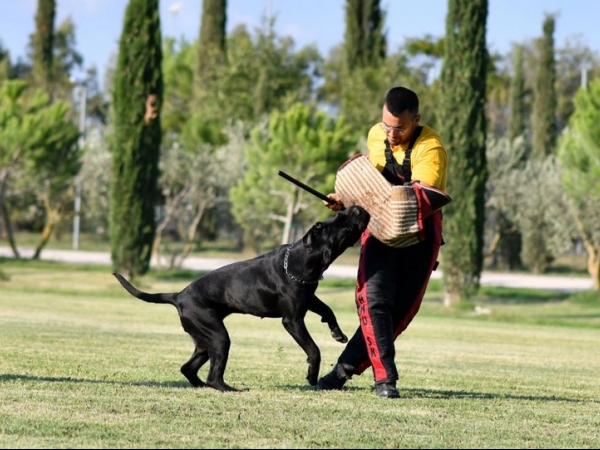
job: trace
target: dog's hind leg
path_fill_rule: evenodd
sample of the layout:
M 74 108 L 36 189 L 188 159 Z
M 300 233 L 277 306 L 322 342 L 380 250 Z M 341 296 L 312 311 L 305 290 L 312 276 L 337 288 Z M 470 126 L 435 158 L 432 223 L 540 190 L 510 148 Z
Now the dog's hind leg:
M 320 350 L 313 340 L 308 331 L 304 322 L 303 318 L 299 319 L 295 318 L 294 319 L 283 317 L 282 322 L 283 326 L 294 339 L 301 347 L 307 355 L 308 370 L 306 379 L 307 379 L 310 385 L 316 385 L 318 380 L 318 376 L 321 359 Z
M 204 387 L 205 383 L 198 377 L 198 372 L 202 365 L 207 362 L 209 358 L 208 353 L 204 348 L 196 344 L 194 352 L 192 356 L 185 364 L 181 366 L 181 372 L 188 380 L 194 387 Z
M 208 311 L 204 311 L 203 315 L 194 321 L 195 329 L 189 332 L 196 342 L 203 342 L 207 350 L 207 354 L 210 361 L 210 366 L 206 380 L 206 385 L 223 392 L 238 390 L 225 383 L 224 378 L 224 374 L 228 359 L 231 343 L 229 335 L 221 317 L 216 312 Z
M 321 322 L 327 323 L 330 329 L 332 338 L 341 343 L 345 343 L 348 342 L 348 338 L 342 331 L 338 323 L 335 315 L 332 309 L 315 295 L 312 299 L 307 308 L 321 317 Z

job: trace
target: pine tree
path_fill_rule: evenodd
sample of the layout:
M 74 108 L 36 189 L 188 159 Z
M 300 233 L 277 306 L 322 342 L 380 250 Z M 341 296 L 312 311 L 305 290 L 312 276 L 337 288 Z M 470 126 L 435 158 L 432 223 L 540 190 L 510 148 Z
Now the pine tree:
M 387 48 L 387 40 L 383 31 L 383 27 L 385 19 L 385 12 L 380 9 L 380 0 L 346 0 L 346 25 L 344 46 L 346 67 L 350 73 L 357 68 L 363 68 L 367 67 L 378 66 L 382 63 L 386 56 Z
M 577 225 L 577 230 L 587 256 L 587 269 L 594 282 L 595 291 L 600 291 L 600 229 L 598 225 L 600 221 L 600 189 L 598 181 L 600 172 L 600 131 L 598 127 L 600 120 L 600 79 L 591 80 L 589 87 L 580 89 L 574 98 L 575 110 L 569 121 L 569 126 L 559 138 L 557 155 L 564 170 L 562 179 L 562 183 L 568 196 L 575 207 L 571 209 L 573 220 Z
M 113 92 L 113 112 L 114 134 L 111 144 L 112 161 L 110 195 L 110 223 L 111 255 L 114 270 L 127 273 L 131 277 L 146 273 L 150 266 L 151 252 L 156 226 L 154 212 L 157 201 L 158 166 L 161 140 L 160 117 L 159 112 L 163 94 L 161 33 L 159 15 L 158 0 L 130 0 L 126 9 L 122 34 L 120 40 L 117 66 L 114 77 Z
M 35 32 L 31 37 L 32 43 L 31 47 L 32 52 L 33 72 L 34 81 L 37 86 L 51 93 L 53 78 L 53 56 L 55 32 L 54 27 L 56 4 L 56 0 L 38 0 L 38 2 L 35 19 Z
M 549 14 L 545 19 L 543 25 L 543 36 L 538 42 L 539 59 L 535 77 L 532 122 L 532 152 L 534 156 L 539 157 L 555 153 L 557 137 L 557 129 L 555 120 L 557 109 L 557 95 L 555 87 L 556 77 L 556 64 L 554 54 L 554 42 L 555 18 Z
M 445 244 L 442 248 L 442 261 L 446 295 L 445 304 L 448 306 L 468 298 L 478 290 L 483 265 L 484 197 L 487 178 L 485 101 L 486 97 L 486 73 L 488 57 L 486 46 L 486 24 L 488 9 L 488 0 L 449 0 L 446 22 L 445 55 L 441 77 L 443 97 L 442 96 L 440 130 L 450 157 L 448 177 L 448 192 L 453 198 L 453 203 L 444 209 L 444 234 Z

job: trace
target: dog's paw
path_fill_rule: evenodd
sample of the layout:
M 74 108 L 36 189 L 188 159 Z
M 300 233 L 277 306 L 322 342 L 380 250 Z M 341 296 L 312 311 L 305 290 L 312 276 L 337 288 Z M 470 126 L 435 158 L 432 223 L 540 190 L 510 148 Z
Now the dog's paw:
M 309 365 L 306 378 L 306 379 L 311 386 L 315 386 L 318 382 L 319 368 L 320 361 L 311 364 L 309 361 Z
M 335 328 L 331 330 L 331 334 L 334 339 L 338 342 L 343 343 L 347 343 L 348 341 L 348 337 L 343 333 L 339 327 L 335 327 Z

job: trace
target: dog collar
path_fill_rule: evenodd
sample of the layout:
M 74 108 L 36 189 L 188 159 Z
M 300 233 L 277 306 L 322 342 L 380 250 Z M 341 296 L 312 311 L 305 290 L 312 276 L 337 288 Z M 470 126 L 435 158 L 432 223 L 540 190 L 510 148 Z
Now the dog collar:
M 286 251 L 283 264 L 286 275 L 292 280 L 302 284 L 315 284 L 319 283 L 319 281 L 323 279 L 323 275 L 321 274 L 320 278 L 318 280 L 314 281 L 308 281 L 300 279 L 296 277 L 289 273 L 288 268 L 288 261 L 291 248 L 291 246 L 289 246 Z

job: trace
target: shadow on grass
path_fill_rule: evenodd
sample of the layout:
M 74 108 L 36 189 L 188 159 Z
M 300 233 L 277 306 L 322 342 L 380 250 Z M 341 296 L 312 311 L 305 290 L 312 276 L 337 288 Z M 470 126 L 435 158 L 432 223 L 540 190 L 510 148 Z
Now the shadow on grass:
M 504 399 L 515 400 L 538 401 L 566 402 L 579 403 L 600 403 L 600 400 L 575 399 L 571 398 L 555 396 L 520 395 L 497 393 L 486 393 L 470 391 L 463 391 L 424 389 L 402 389 L 402 398 L 439 398 L 454 399 L 458 398 L 477 399 Z
M 583 403 L 596 403 L 600 404 L 600 400 L 593 400 L 577 399 L 555 396 L 518 395 L 498 393 L 487 393 L 471 391 L 457 390 L 415 389 L 402 389 L 401 398 L 406 399 L 412 398 L 445 399 L 495 400 L 502 399 L 524 401 L 537 401 Z M 12 374 L 2 374 L 0 378 L 0 382 L 20 381 L 64 383 L 81 383 L 152 387 L 159 388 L 194 389 L 204 389 L 193 387 L 185 381 L 175 382 L 130 382 L 64 377 L 55 377 Z M 301 391 L 322 392 L 325 396 L 328 391 L 318 391 L 312 386 L 302 386 L 286 384 L 277 386 L 285 391 Z M 347 393 L 358 392 L 365 389 L 358 387 L 344 387 L 342 391 Z M 238 390 L 238 392 L 248 392 L 249 388 Z
M 420 398 L 433 399 L 462 399 L 485 400 L 493 400 L 502 399 L 524 401 L 541 401 L 583 403 L 596 403 L 600 404 L 600 400 L 575 399 L 571 398 L 556 396 L 519 395 L 499 393 L 488 393 L 469 391 L 437 390 L 432 389 L 400 389 L 401 399 L 416 399 Z M 284 385 L 280 388 L 287 390 L 296 390 L 322 392 L 325 396 L 329 391 L 318 391 L 312 386 L 304 386 L 300 387 L 293 385 Z M 345 392 L 349 394 L 355 392 L 364 391 L 364 388 L 346 386 L 340 391 L 333 392 Z
M 129 386 L 159 387 L 164 388 L 183 388 L 196 389 L 186 381 L 174 382 L 129 382 L 91 379 L 68 377 L 59 377 L 37 376 L 13 374 L 2 374 L 0 377 L 0 382 L 21 381 L 43 382 L 66 383 L 80 383 L 101 384 Z

